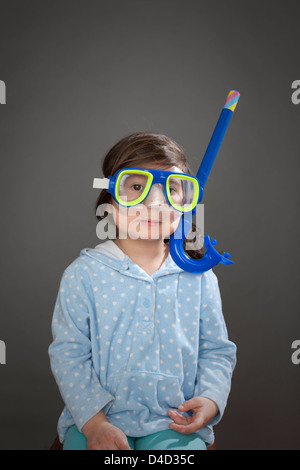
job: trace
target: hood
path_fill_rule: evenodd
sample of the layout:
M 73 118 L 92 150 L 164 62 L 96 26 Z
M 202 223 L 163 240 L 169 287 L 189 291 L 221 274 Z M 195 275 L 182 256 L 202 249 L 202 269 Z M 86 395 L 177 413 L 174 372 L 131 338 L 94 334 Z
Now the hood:
M 161 267 L 150 276 L 127 255 L 111 240 L 107 240 L 94 248 L 85 248 L 81 250 L 80 255 L 83 256 L 87 256 L 116 270 L 130 276 L 142 278 L 154 278 L 173 273 L 184 272 L 173 260 L 170 254 L 170 252 Z

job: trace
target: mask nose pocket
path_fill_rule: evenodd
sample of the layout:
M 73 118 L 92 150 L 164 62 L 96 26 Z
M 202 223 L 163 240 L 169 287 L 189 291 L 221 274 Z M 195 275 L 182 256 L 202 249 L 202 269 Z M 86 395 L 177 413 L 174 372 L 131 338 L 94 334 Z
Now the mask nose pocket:
M 185 401 L 184 395 L 181 389 L 178 377 L 166 374 L 138 371 L 127 371 L 117 375 L 111 376 L 108 380 L 107 387 L 110 393 L 114 395 L 115 399 L 110 411 L 116 413 L 129 410 L 141 411 L 147 411 L 151 414 L 163 415 L 167 416 L 167 411 L 172 408 L 176 408 Z
M 149 206 L 154 206 L 167 204 L 167 201 L 165 195 L 163 186 L 160 184 L 157 184 L 153 185 L 144 203 Z

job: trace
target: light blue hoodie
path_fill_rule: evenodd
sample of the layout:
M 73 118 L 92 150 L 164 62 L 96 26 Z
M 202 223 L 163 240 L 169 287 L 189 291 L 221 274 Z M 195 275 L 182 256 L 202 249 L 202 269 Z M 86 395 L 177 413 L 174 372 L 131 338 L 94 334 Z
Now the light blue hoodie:
M 217 278 L 212 270 L 202 274 L 191 273 L 184 271 L 176 265 L 169 254 L 162 266 L 150 276 L 127 256 L 111 239 L 93 248 L 83 249 L 78 257 L 65 270 L 62 276 L 53 316 L 52 325 L 53 341 L 49 348 L 51 368 L 66 406 L 59 419 L 58 426 L 59 439 L 63 442 L 67 429 L 75 423 L 80 431 L 84 424 L 102 408 L 110 422 L 122 430 L 126 435 L 136 437 L 143 436 L 167 429 L 172 421 L 167 413 L 169 409 L 177 409 L 180 404 L 195 396 L 207 397 L 215 401 L 219 408 L 219 414 L 198 433 L 209 446 L 214 441 L 213 426 L 220 420 L 224 412 L 231 384 L 231 376 L 236 363 L 236 346 L 229 340 L 222 312 L 221 301 Z M 183 415 L 192 415 L 191 411 Z

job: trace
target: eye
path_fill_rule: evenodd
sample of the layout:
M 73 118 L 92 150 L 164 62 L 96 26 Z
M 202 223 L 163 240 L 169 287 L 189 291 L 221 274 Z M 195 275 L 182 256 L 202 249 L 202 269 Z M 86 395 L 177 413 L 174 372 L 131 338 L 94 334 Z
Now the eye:
M 141 191 L 141 188 L 143 188 L 143 186 L 139 184 L 135 184 L 130 187 L 132 188 L 136 191 Z

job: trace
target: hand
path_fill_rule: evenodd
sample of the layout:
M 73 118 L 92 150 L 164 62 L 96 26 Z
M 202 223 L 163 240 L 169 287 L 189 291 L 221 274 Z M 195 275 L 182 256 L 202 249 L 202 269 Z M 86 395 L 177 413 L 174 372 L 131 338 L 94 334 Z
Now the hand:
M 193 409 L 193 416 L 186 417 L 174 410 L 169 410 L 168 412 L 169 416 L 173 419 L 174 423 L 170 423 L 169 427 L 174 430 L 181 433 L 185 434 L 189 434 L 195 432 L 203 427 L 215 417 L 218 412 L 218 407 L 214 401 L 210 399 L 203 397 L 195 397 L 178 406 L 178 410 L 182 412 L 186 412 Z
M 106 417 L 103 412 L 100 412 L 92 418 L 83 426 L 82 431 L 87 439 L 87 446 L 88 450 L 131 450 L 126 435 L 118 428 L 110 423 Z

